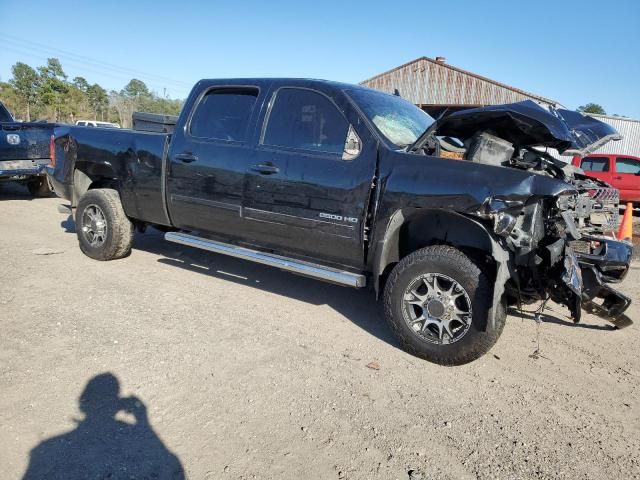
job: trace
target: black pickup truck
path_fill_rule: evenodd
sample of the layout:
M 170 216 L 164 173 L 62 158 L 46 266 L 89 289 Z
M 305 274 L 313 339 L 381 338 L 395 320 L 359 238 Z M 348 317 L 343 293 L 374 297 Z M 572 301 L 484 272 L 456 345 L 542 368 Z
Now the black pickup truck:
M 505 324 L 506 308 L 550 299 L 567 306 L 574 320 L 579 321 L 583 307 L 622 328 L 631 322 L 624 313 L 631 300 L 608 285 L 623 280 L 629 268 L 631 246 L 606 234 L 616 226 L 617 192 L 550 157 L 545 148 L 582 153 L 618 136 L 610 126 L 574 112 L 544 109 L 531 101 L 457 112 L 436 121 L 402 98 L 357 86 L 317 80 L 291 79 L 201 80 L 193 89 L 171 134 L 91 129 L 70 126 L 55 128 L 54 166 L 46 168 L 57 194 L 72 202 L 81 250 L 98 261 L 120 258 L 130 254 L 134 231 L 151 225 L 165 232 L 165 240 L 270 265 L 303 275 L 353 287 L 369 286 L 383 299 L 385 315 L 393 331 L 411 353 L 446 366 L 469 362 L 486 353 L 499 338 Z
M 31 194 L 39 197 L 48 196 L 52 193 L 43 168 L 50 162 L 50 142 L 55 124 L 40 122 L 16 122 L 1 102 L 0 104 L 0 181 L 12 181 L 26 184 Z

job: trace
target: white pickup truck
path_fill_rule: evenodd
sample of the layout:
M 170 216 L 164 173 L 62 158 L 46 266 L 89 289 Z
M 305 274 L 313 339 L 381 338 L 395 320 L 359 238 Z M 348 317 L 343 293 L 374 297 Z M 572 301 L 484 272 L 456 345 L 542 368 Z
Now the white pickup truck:
M 89 120 L 78 120 L 74 125 L 81 126 L 91 127 L 110 128 L 121 128 L 119 124 L 115 123 L 101 121 Z

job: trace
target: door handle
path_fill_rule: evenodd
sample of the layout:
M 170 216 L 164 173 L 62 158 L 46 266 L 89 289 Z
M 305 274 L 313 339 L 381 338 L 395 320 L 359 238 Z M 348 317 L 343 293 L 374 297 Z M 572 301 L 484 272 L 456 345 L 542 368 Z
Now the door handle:
M 274 174 L 279 172 L 279 168 L 270 162 L 266 162 L 261 164 L 255 165 L 251 167 L 251 170 L 255 171 L 259 173 L 267 175 Z
M 175 159 L 178 160 L 182 161 L 184 163 L 190 163 L 195 161 L 199 158 L 195 155 L 190 153 L 180 153 L 175 155 Z
M 622 178 L 622 176 L 613 176 L 612 179 L 619 180 L 623 179 Z

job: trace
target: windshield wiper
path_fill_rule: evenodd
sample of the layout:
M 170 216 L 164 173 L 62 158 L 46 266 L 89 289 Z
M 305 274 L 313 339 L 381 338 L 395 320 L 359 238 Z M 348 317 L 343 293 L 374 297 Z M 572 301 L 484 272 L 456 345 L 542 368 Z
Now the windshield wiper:
M 434 121 L 417 139 L 414 143 L 407 148 L 406 152 L 411 152 L 419 150 L 424 147 L 428 140 L 433 134 L 438 126 L 438 122 L 445 116 L 450 109 L 446 108 Z

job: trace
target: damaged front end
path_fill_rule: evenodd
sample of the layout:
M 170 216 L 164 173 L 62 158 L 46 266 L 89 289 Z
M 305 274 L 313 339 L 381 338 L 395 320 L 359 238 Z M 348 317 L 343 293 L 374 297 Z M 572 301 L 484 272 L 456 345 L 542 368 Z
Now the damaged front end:
M 509 275 L 504 284 L 504 293 L 510 305 L 528 304 L 549 298 L 560 304 L 567 306 L 574 321 L 579 323 L 583 309 L 613 323 L 618 329 L 630 325 L 631 321 L 624 313 L 632 301 L 628 297 L 612 288 L 610 284 L 622 281 L 628 272 L 633 248 L 628 242 L 619 241 L 601 234 L 589 233 L 599 229 L 583 218 L 585 226 L 581 228 L 577 225 L 575 207 L 580 201 L 579 191 L 568 188 L 555 195 L 533 195 L 525 202 L 512 201 L 498 198 L 488 198 L 481 210 L 473 212 L 474 215 L 492 223 L 493 231 L 508 256 Z
M 629 243 L 616 240 L 601 234 L 584 233 L 594 230 L 593 225 L 579 228 L 575 221 L 575 206 L 579 200 L 577 196 L 573 198 L 559 198 L 556 207 L 551 209 L 547 219 L 545 236 L 542 240 L 536 256 L 540 256 L 543 260 L 541 267 L 548 272 L 544 280 L 545 289 L 551 299 L 568 307 L 575 322 L 580 322 L 582 308 L 612 323 L 619 328 L 624 328 L 632 323 L 624 313 L 632 301 L 628 297 L 612 288 L 609 284 L 621 282 L 628 272 L 633 248 Z
M 549 298 L 568 307 L 575 322 L 580 322 L 582 309 L 613 323 L 618 329 L 630 325 L 631 321 L 624 313 L 632 301 L 628 297 L 613 289 L 610 284 L 622 281 L 628 272 L 633 249 L 629 243 L 616 240 L 612 234 L 618 223 L 618 191 L 598 180 L 585 176 L 582 171 L 549 155 L 545 150 L 552 147 L 560 152 L 585 154 L 609 140 L 620 138 L 615 129 L 594 119 L 563 110 L 546 110 L 531 101 L 508 105 L 501 105 L 458 112 L 436 122 L 410 149 L 424 149 L 428 154 L 449 157 L 454 153 L 462 160 L 522 170 L 532 173 L 527 182 L 528 198 L 488 197 L 480 209 L 469 213 L 491 223 L 494 232 L 509 255 L 509 278 L 504 285 L 504 292 L 510 304 L 519 305 Z

